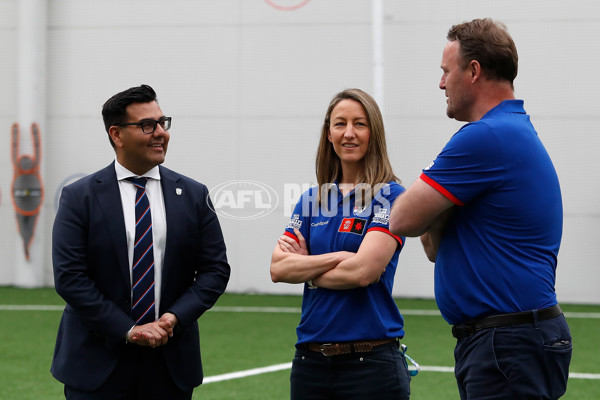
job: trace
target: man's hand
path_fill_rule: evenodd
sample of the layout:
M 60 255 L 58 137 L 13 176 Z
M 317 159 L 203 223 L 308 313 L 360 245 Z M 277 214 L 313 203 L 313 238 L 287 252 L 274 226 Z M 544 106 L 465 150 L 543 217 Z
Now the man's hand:
M 165 330 L 167 332 L 168 336 L 169 337 L 173 337 L 174 327 L 177 325 L 178 321 L 177 317 L 174 314 L 170 313 L 166 313 L 161 316 L 161 317 L 157 322 L 161 328 Z
M 147 346 L 155 348 L 166 344 L 169 338 L 173 337 L 174 327 L 177 325 L 178 321 L 177 317 L 171 313 L 164 313 L 158 321 L 137 326 L 134 326 L 127 335 L 127 342 L 137 344 L 143 346 Z
M 157 320 L 155 322 L 134 326 L 127 335 L 127 341 L 141 346 L 148 346 L 153 348 L 161 346 L 167 343 L 169 336 L 169 332 L 162 327 Z

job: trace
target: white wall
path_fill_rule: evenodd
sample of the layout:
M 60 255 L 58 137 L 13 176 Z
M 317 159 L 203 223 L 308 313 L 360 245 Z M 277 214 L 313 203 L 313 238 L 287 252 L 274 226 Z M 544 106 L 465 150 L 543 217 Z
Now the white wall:
M 314 159 L 321 120 L 331 97 L 343 88 L 356 87 L 373 92 L 373 50 L 370 0 L 101 0 L 48 0 L 47 126 L 42 127 L 45 199 L 41 217 L 45 223 L 34 239 L 42 243 L 47 256 L 40 272 L 51 286 L 50 235 L 58 191 L 65 181 L 105 166 L 115 157 L 102 126 L 100 111 L 104 101 L 117 91 L 146 82 L 156 89 L 164 112 L 173 117 L 172 136 L 165 165 L 213 187 L 231 180 L 254 180 L 270 186 L 280 195 L 278 209 L 263 218 L 251 220 L 221 219 L 233 271 L 229 292 L 300 293 L 300 285 L 272 284 L 268 273 L 271 251 L 287 220 L 283 206 L 286 184 L 314 183 Z M 491 17 L 506 22 L 520 53 L 519 75 L 515 83 L 517 96 L 524 99 L 526 108 L 556 165 L 563 190 L 565 218 L 557 281 L 558 300 L 565 302 L 600 303 L 600 247 L 595 244 L 600 232 L 600 189 L 594 174 L 600 167 L 599 103 L 600 83 L 596 76 L 600 68 L 600 3 L 596 0 L 569 2 L 554 0 L 506 1 L 456 0 L 384 1 L 384 115 L 391 158 L 395 171 L 408 187 L 461 124 L 446 118 L 443 92 L 438 89 L 440 60 L 446 33 L 450 25 L 478 17 Z M 5 133 L 5 151 L 0 153 L 0 211 L 0 285 L 14 284 L 16 260 L 21 250 L 10 193 L 12 177 L 8 131 L 17 118 L 16 47 L 17 0 L 0 0 L 0 72 L 0 125 Z M 433 266 L 426 261 L 417 239 L 409 239 L 401 256 L 395 287 L 396 296 L 433 297 Z M 268 3 L 283 6 L 305 5 L 292 11 L 281 11 Z

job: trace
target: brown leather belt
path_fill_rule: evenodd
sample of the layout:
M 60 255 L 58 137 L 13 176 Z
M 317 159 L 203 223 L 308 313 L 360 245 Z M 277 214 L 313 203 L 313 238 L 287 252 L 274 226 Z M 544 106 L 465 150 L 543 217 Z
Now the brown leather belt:
M 371 352 L 374 347 L 397 341 L 393 338 L 389 338 L 387 339 L 362 341 L 319 344 L 321 343 L 310 343 L 302 344 L 298 347 L 321 353 L 325 356 L 333 356 L 354 353 L 364 353 Z
M 536 319 L 540 321 L 551 319 L 563 314 L 558 304 L 554 306 L 544 309 L 495 315 L 453 326 L 452 333 L 455 338 L 460 339 L 473 334 L 480 330 L 495 327 L 517 325 L 533 323 Z

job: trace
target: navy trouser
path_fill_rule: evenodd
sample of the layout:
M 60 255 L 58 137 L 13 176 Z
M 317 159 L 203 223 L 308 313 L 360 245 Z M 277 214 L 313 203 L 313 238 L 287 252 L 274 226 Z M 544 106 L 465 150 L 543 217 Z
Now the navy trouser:
M 66 400 L 191 400 L 193 391 L 183 391 L 176 385 L 171 377 L 159 348 L 152 348 L 129 344 L 117 365 L 105 383 L 97 390 L 91 392 L 81 391 L 65 385 L 64 391 Z
M 458 340 L 455 350 L 455 374 L 457 381 L 461 400 L 494 400 L 557 399 L 565 393 L 572 350 L 571 334 L 564 316 L 561 315 L 552 319 L 527 324 L 485 329 Z
M 290 380 L 291 384 L 291 400 L 350 400 L 354 399 L 361 400 L 400 400 L 409 399 L 410 391 L 410 377 L 406 363 L 398 347 L 398 343 L 392 342 L 375 347 L 370 353 L 354 353 L 327 357 L 318 352 L 311 351 L 306 349 L 297 349 L 292 365 Z

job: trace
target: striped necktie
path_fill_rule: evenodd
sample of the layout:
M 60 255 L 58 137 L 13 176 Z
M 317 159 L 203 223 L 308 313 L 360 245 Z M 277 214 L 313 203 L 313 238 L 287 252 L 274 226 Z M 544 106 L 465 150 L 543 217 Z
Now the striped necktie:
M 145 188 L 148 178 L 132 178 L 127 179 L 135 185 L 137 189 L 135 204 L 135 216 L 136 220 L 134 250 L 132 270 L 132 317 L 137 325 L 141 325 L 149 322 L 153 322 L 155 318 L 154 273 L 153 239 L 152 232 L 152 222 L 149 202 Z

